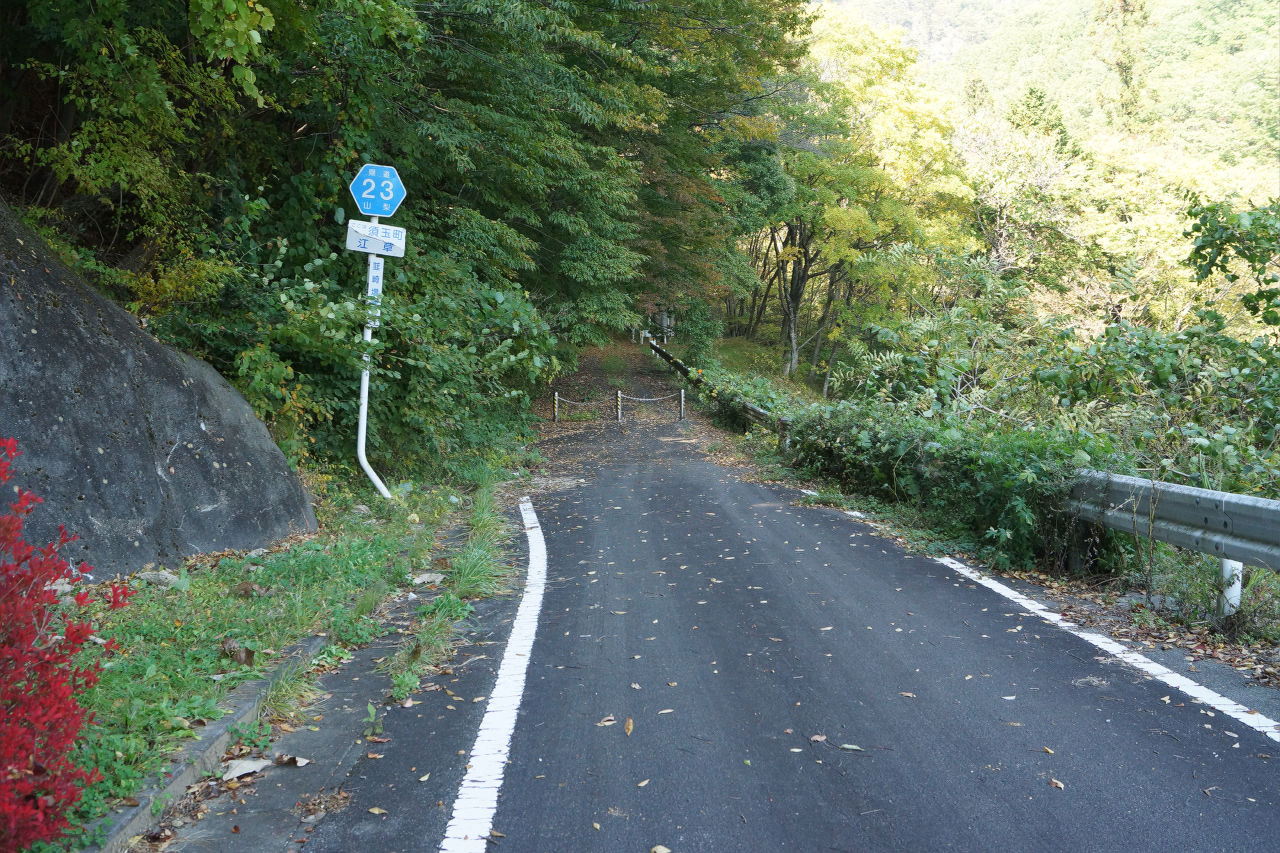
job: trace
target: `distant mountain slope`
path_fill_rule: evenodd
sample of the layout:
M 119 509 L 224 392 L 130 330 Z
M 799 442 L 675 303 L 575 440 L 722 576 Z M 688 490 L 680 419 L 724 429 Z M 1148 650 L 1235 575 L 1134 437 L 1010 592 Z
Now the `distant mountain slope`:
M 1261 184 L 1280 194 L 1280 170 L 1280 5 L 1273 0 L 1147 0 L 1148 21 L 1138 29 L 1140 97 L 1139 133 L 1228 167 L 1240 163 L 1260 173 Z M 1119 78 L 1102 59 L 1112 35 L 1095 22 L 1095 0 L 842 0 L 870 23 L 904 28 L 907 41 L 920 50 L 924 80 L 958 101 L 968 79 L 982 79 L 998 105 L 1008 105 L 1033 85 L 1046 92 L 1062 109 L 1070 131 L 1085 138 L 1108 127 L 1107 104 L 1117 97 Z

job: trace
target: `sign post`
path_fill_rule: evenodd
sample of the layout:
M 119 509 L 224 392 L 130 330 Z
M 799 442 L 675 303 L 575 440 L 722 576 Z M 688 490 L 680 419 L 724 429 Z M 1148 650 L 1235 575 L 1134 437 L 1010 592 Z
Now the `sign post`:
M 371 313 L 362 333 L 365 344 L 372 341 L 373 329 L 379 325 L 380 305 L 385 276 L 384 256 L 403 257 L 407 236 L 404 229 L 380 224 L 379 217 L 393 215 L 408 194 L 395 168 L 376 164 L 364 164 L 348 188 L 362 214 L 372 217 L 370 222 L 355 220 L 348 221 L 346 249 L 369 253 L 366 281 L 366 296 Z M 366 448 L 370 376 L 368 347 L 363 354 L 364 368 L 361 375 L 357 445 L 357 458 L 362 468 L 380 494 L 386 499 L 392 496 L 367 459 Z

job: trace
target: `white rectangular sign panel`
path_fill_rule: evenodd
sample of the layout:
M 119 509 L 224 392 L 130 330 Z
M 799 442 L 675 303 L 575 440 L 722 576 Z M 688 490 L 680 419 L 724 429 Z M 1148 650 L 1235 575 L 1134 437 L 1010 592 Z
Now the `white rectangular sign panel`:
M 357 220 L 348 220 L 348 226 L 346 242 L 346 249 L 390 257 L 404 257 L 407 236 L 404 228 Z

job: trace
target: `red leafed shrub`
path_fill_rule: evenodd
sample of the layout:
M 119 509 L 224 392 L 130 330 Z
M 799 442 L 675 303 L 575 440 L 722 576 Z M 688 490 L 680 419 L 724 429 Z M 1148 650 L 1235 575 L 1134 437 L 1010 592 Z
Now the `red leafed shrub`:
M 22 539 L 25 518 L 40 500 L 29 492 L 18 491 L 16 499 L 0 517 L 0 850 L 22 849 L 40 840 L 55 840 L 67 827 L 66 811 L 78 801 L 83 786 L 97 780 L 97 773 L 77 766 L 69 759 L 73 743 L 82 726 L 91 722 L 75 697 L 97 683 L 99 667 L 76 665 L 75 656 L 93 633 L 89 621 L 77 621 L 59 602 L 54 583 L 74 584 L 82 578 L 56 552 L 74 538 L 60 528 L 59 541 L 36 549 Z M 9 479 L 11 462 L 18 453 L 15 439 L 0 439 L 0 487 Z M 111 607 L 124 606 L 131 591 L 113 584 Z M 88 590 L 81 590 L 74 603 L 82 608 L 91 600 Z

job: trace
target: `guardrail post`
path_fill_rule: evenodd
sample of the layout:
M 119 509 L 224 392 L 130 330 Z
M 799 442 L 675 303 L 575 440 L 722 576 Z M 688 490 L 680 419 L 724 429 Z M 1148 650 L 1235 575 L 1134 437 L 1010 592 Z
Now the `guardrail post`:
M 553 422 L 559 422 L 559 397 L 558 392 L 554 392 L 553 417 Z
M 616 406 L 617 420 L 620 424 L 623 420 L 622 413 L 622 393 L 620 390 L 616 392 Z
M 1222 558 L 1221 565 L 1223 584 L 1223 590 L 1218 599 L 1218 615 L 1224 617 L 1232 615 L 1238 611 L 1242 594 L 1242 576 L 1243 564 L 1239 561 Z
M 679 392 L 680 396 L 680 401 L 679 420 L 683 421 L 685 418 L 685 391 L 682 387 Z

